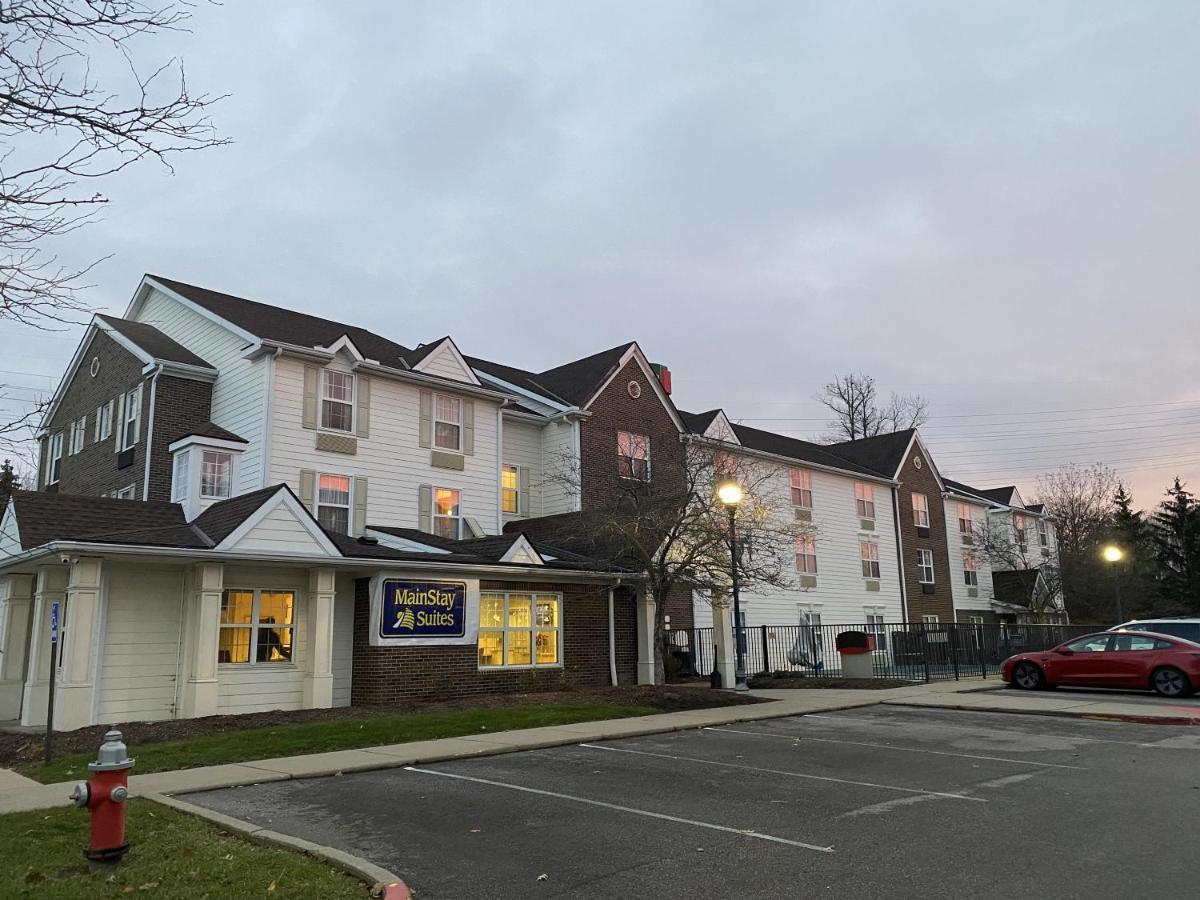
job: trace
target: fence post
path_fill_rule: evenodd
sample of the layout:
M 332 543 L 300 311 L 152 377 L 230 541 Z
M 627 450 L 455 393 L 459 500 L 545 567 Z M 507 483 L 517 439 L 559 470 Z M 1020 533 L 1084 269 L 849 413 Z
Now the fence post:
M 763 665 L 762 672 L 764 675 L 768 674 L 772 671 L 770 666 L 769 651 L 768 634 L 766 625 L 761 625 L 761 638 L 763 657 Z
M 924 669 L 925 683 L 930 683 L 931 679 L 929 660 L 929 644 L 927 627 L 923 622 L 921 627 L 922 647 L 922 657 Z
M 950 647 L 950 655 L 955 681 L 960 680 L 957 656 L 957 642 L 959 634 L 957 623 L 951 623 L 950 628 L 951 630 L 949 635 Z
M 981 671 L 981 675 L 985 680 L 987 677 L 987 666 L 985 649 L 984 644 L 987 638 L 988 633 L 983 625 L 974 625 L 973 628 L 977 629 L 978 638 L 976 650 Z

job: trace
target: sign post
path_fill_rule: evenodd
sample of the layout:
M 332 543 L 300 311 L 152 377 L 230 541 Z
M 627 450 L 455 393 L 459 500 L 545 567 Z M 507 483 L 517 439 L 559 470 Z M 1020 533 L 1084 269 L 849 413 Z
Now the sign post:
M 52 756 L 53 724 L 56 688 L 57 650 L 59 634 L 59 624 L 60 602 L 53 602 L 51 608 L 49 693 L 48 701 L 44 760 L 46 764 L 50 764 Z

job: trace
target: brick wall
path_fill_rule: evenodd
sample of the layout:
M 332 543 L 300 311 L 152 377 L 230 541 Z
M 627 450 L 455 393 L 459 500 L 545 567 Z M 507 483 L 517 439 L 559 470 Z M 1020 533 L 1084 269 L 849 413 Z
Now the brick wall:
M 481 590 L 552 591 L 563 594 L 563 664 L 560 668 L 478 671 L 477 650 L 474 645 L 431 647 L 371 647 L 369 579 L 356 580 L 352 687 L 353 705 L 385 705 L 502 693 L 561 690 L 576 687 L 609 686 L 608 635 L 608 589 L 604 586 L 567 584 L 557 585 L 483 581 Z M 621 684 L 636 684 L 636 623 L 632 598 L 618 591 L 614 604 L 618 677 Z
M 626 431 L 647 436 L 650 443 L 650 480 L 657 486 L 664 479 L 679 478 L 683 469 L 684 451 L 676 425 L 654 391 L 653 387 L 636 361 L 630 360 L 588 408 L 592 415 L 580 421 L 580 461 L 583 509 L 610 506 L 622 491 L 622 481 L 617 472 L 617 432 Z M 630 382 L 636 382 L 641 393 L 636 399 L 629 394 Z
M 918 445 L 914 443 L 900 470 L 898 493 L 904 576 L 909 620 L 919 622 L 925 615 L 936 615 L 941 623 L 951 623 L 955 621 L 945 515 L 945 506 L 938 483 L 928 460 L 924 458 Z M 917 549 L 931 550 L 933 554 L 935 571 L 935 582 L 931 593 L 926 593 L 924 587 L 919 581 Z M 928 536 L 919 536 L 914 522 L 912 496 L 913 492 L 924 493 L 928 502 L 930 525 Z M 919 468 L 915 461 L 919 458 L 921 462 Z
M 151 439 L 149 492 L 147 499 L 170 501 L 172 476 L 172 460 L 168 449 L 169 445 L 201 425 L 211 421 L 211 383 L 164 375 L 159 378 L 155 391 L 154 432 Z
M 120 424 L 114 420 L 112 434 L 104 441 L 94 442 L 96 409 L 103 404 L 134 388 L 144 377 L 141 372 L 143 363 L 101 331 L 95 334 L 65 390 L 47 430 L 63 432 L 63 453 L 61 473 L 57 488 L 62 493 L 96 495 L 121 489 L 136 484 L 136 497 L 141 499 L 144 476 L 145 449 L 144 440 L 134 447 L 131 464 L 119 470 L 116 449 Z M 69 454 L 71 425 L 82 415 L 87 415 L 86 438 L 82 452 L 73 456 Z M 48 437 L 42 439 L 39 489 L 45 489 L 48 472 Z M 147 380 L 142 393 L 142 434 L 144 439 L 148 418 L 150 385 Z M 90 371 L 93 359 L 99 359 L 99 369 L 94 377 Z

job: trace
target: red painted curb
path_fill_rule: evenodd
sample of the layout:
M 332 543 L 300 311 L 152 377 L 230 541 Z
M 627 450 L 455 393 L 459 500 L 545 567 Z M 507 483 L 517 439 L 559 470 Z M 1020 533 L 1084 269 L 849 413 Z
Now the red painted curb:
M 404 882 L 396 882 L 383 885 L 383 892 L 381 896 L 382 900 L 411 900 L 412 896 L 412 892 Z

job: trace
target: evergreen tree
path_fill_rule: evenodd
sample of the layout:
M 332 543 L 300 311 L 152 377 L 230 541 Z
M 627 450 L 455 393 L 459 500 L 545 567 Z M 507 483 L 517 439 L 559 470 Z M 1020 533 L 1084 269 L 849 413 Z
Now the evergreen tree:
M 1127 617 L 1147 615 L 1153 612 L 1155 575 L 1157 566 L 1155 550 L 1151 536 L 1151 527 L 1141 511 L 1133 508 L 1133 496 L 1119 483 L 1113 496 L 1111 518 L 1111 540 L 1125 552 L 1124 560 L 1119 564 L 1124 610 Z
M 1175 615 L 1200 612 L 1200 510 L 1194 497 L 1176 476 L 1173 487 L 1167 491 L 1167 498 L 1152 517 L 1152 541 L 1157 564 L 1155 612 L 1160 615 Z
M 9 459 L 5 459 L 0 467 L 0 516 L 3 515 L 13 491 L 20 489 L 21 485 Z

